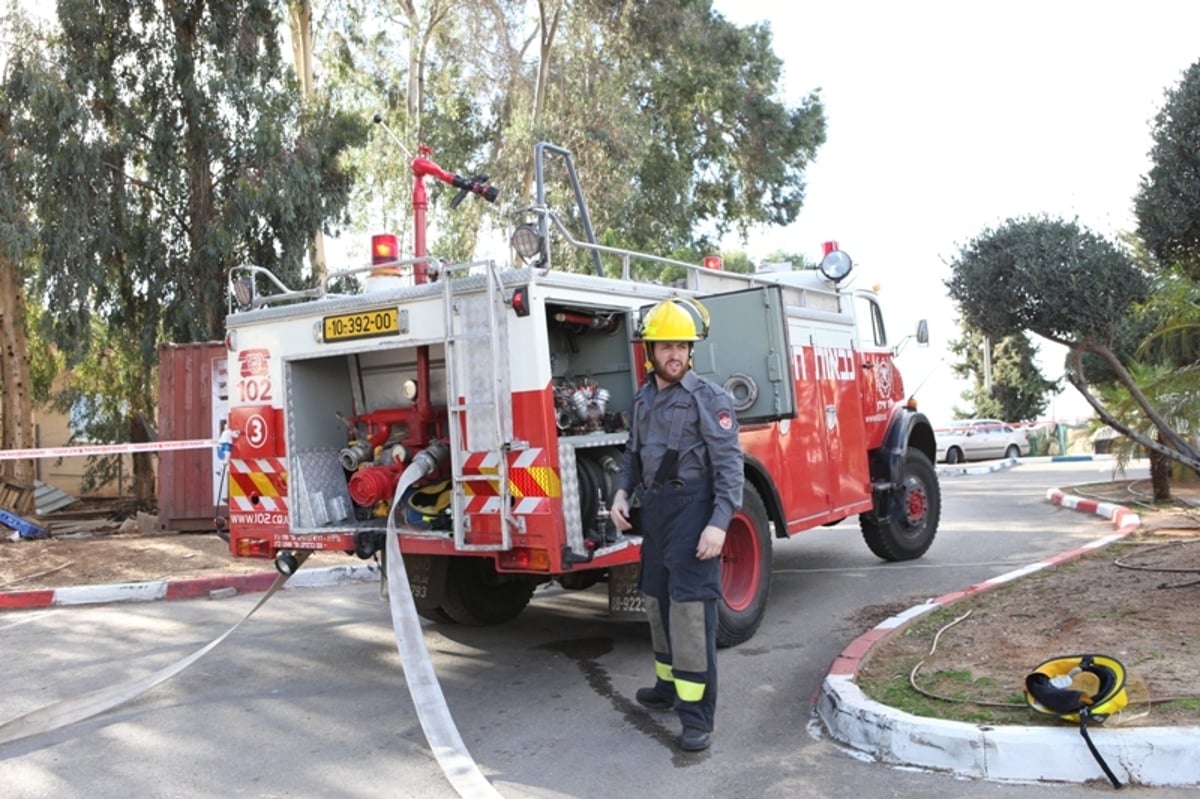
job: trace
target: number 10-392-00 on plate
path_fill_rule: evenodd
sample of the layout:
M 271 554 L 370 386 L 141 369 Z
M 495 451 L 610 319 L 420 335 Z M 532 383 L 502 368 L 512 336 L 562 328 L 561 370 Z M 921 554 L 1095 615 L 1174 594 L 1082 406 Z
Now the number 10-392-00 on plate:
M 387 308 L 323 317 L 323 337 L 326 342 L 363 338 L 398 335 L 399 331 L 397 308 Z

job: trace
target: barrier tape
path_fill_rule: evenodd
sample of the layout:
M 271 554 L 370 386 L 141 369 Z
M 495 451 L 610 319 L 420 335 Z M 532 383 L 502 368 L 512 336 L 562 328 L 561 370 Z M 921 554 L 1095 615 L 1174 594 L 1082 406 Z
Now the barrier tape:
M 56 457 L 91 456 L 132 453 L 136 452 L 214 448 L 220 443 L 215 439 L 164 441 L 155 442 L 74 446 L 34 449 L 0 450 L 0 461 L 9 460 Z
M 245 616 L 221 635 L 187 657 L 148 676 L 128 681 L 45 706 L 0 724 L 0 745 L 36 735 L 55 731 L 115 708 L 140 696 L 181 672 L 218 646 L 252 616 L 281 588 L 291 575 L 280 574 L 269 589 Z M 312 553 L 305 551 L 296 554 L 298 565 Z

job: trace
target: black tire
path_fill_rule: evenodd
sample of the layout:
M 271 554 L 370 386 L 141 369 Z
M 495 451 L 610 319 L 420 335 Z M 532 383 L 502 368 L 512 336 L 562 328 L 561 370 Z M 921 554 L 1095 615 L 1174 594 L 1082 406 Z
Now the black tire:
M 1007 449 L 1005 455 L 1006 458 L 1011 459 L 1019 458 L 1021 453 L 1018 445 L 1014 444 L 1010 444 Z
M 413 603 L 417 613 L 421 617 L 440 624 L 453 624 L 456 622 L 443 609 L 439 603 L 444 593 L 446 579 L 450 558 L 446 556 L 420 555 L 411 555 L 403 559 Z M 387 566 L 386 549 L 380 548 L 382 577 L 386 584 L 387 578 Z
M 919 558 L 927 551 L 934 539 L 940 517 L 940 489 L 934 467 L 925 454 L 914 448 L 908 447 L 901 465 L 898 483 L 890 492 L 887 503 L 892 521 L 881 523 L 873 512 L 860 514 L 860 529 L 871 552 L 881 559 L 894 562 Z
M 727 532 L 722 557 L 722 600 L 718 605 L 717 647 L 732 647 L 753 637 L 764 616 L 770 588 L 772 558 L 773 554 L 768 513 L 764 502 L 756 489 L 747 482 L 743 492 L 743 505 L 734 515 Z
M 456 624 L 455 620 L 440 606 L 424 607 L 417 605 L 416 608 L 417 614 L 423 618 L 441 624 Z
M 963 451 L 957 447 L 951 447 L 947 452 L 946 459 L 946 463 L 951 464 L 956 464 L 964 461 Z
M 510 621 L 521 613 L 530 601 L 536 584 L 527 577 L 497 574 L 490 559 L 480 558 L 455 557 L 450 559 L 445 589 L 440 608 L 452 621 L 471 626 L 488 626 Z

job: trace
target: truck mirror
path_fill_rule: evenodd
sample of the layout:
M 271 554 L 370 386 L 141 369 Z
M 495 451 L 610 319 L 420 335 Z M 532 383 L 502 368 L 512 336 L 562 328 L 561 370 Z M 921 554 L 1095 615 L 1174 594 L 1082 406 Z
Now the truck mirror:
M 929 336 L 928 323 L 926 319 L 920 319 L 917 325 L 916 338 L 919 344 L 928 344 L 929 340 Z

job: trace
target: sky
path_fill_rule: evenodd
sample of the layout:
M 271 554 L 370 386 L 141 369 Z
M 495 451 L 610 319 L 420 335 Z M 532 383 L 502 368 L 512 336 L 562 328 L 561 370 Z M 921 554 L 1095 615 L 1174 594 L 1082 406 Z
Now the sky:
M 858 285 L 879 286 L 891 340 L 914 331 L 919 317 L 930 321 L 931 344 L 926 349 L 909 342 L 897 360 L 907 390 L 936 425 L 952 418 L 952 408 L 970 409 L 960 394 L 970 386 L 952 375 L 946 343 L 960 337 L 958 314 L 944 289 L 951 262 L 963 244 L 1010 218 L 1042 213 L 1071 220 L 1111 239 L 1137 227 L 1132 208 L 1141 177 L 1148 172 L 1153 119 L 1187 68 L 1200 59 L 1200 3 L 1158 0 L 1101 3 L 1070 0 L 949 2 L 865 0 L 807 3 L 772 0 L 714 0 L 714 9 L 738 25 L 767 21 L 785 68 L 782 100 L 793 106 L 819 88 L 827 119 L 827 140 L 806 172 L 806 202 L 798 220 L 787 228 L 756 231 L 747 242 L 729 241 L 727 247 L 744 249 L 756 263 L 783 249 L 819 261 L 822 242 L 833 239 L 855 260 Z M 1090 408 L 1069 385 L 1048 407 L 1044 417 L 1074 422 L 1090 416 Z M 1065 349 L 1036 337 L 1044 374 L 1052 379 L 1061 375 Z

